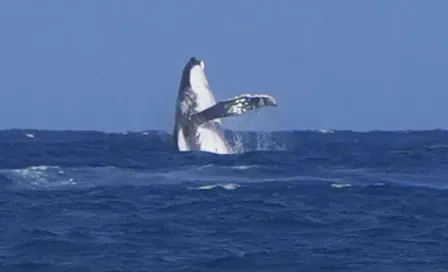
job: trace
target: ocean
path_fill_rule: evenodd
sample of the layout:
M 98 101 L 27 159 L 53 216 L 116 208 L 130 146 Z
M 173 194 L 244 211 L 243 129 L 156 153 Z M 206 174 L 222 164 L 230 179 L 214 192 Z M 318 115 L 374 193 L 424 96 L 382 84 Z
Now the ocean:
M 170 134 L 162 131 L 111 133 L 92 131 L 15 130 L 0 130 L 0 271 L 96 271 L 394 271 L 448 271 L 448 130 L 413 131 L 296 131 L 256 132 L 226 131 L 226 135 L 240 152 L 233 155 L 221 155 L 198 152 L 179 153 L 174 150 Z

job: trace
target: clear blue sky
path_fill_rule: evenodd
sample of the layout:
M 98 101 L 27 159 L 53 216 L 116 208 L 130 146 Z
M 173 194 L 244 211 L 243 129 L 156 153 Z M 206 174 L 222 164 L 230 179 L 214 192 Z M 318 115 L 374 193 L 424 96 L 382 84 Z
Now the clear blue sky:
M 112 131 L 159 129 L 170 131 L 173 123 L 174 104 L 182 68 L 191 55 L 204 59 L 210 83 L 218 99 L 225 99 L 243 93 L 270 93 L 277 98 L 280 107 L 263 110 L 261 114 L 225 121 L 228 127 L 254 122 L 249 128 L 259 130 L 315 129 L 350 129 L 355 130 L 448 128 L 448 1 L 430 0 L 364 1 L 354 0 L 332 1 L 262 0 L 200 1 L 154 0 L 60 1 L 0 0 L 0 128 L 85 129 Z

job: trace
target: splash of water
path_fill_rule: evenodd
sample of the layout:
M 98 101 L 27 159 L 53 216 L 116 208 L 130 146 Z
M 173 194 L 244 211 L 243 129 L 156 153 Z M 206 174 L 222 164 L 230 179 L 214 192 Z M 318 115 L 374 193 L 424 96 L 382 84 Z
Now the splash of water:
M 232 119 L 232 128 L 230 129 L 232 133 L 232 142 L 231 144 L 236 153 L 242 153 L 250 151 L 281 151 L 285 150 L 285 146 L 277 142 L 274 138 L 271 132 L 261 131 L 255 131 L 255 128 L 256 126 L 253 121 L 247 120 L 245 119 L 250 117 L 250 113 L 243 118 L 242 119 L 243 115 L 238 119 Z M 256 135 L 256 142 L 255 147 L 249 146 L 249 143 L 245 143 L 243 138 L 243 134 L 244 133 L 240 132 L 245 130 L 253 130 Z M 261 115 L 260 111 L 255 111 L 252 113 L 257 115 L 257 116 Z
M 256 150 L 259 151 L 282 151 L 286 149 L 286 147 L 275 141 L 273 137 L 271 132 L 259 131 L 260 132 L 256 132 L 257 140 L 257 145 Z
M 241 133 L 237 131 L 233 130 L 232 132 L 233 136 L 233 141 L 232 147 L 236 153 L 244 153 L 245 151 L 245 147 L 243 139 Z

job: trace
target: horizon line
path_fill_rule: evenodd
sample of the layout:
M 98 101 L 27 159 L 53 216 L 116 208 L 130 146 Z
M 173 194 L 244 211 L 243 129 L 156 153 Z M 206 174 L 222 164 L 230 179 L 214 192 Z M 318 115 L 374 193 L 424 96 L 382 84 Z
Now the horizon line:
M 231 129 L 225 128 L 224 131 L 254 133 L 258 132 L 269 133 L 296 132 L 314 132 L 332 134 L 330 133 L 343 132 L 368 133 L 375 132 L 421 132 L 440 131 L 444 131 L 448 132 L 448 128 L 444 129 L 443 128 L 409 129 L 373 129 L 367 130 L 345 129 L 288 129 L 266 130 L 253 130 Z M 34 131 L 57 132 L 93 132 L 109 134 L 137 133 L 152 132 L 163 132 L 171 135 L 171 132 L 167 130 L 161 129 L 126 130 L 109 131 L 97 129 L 56 129 L 34 128 L 2 128 L 0 132 L 13 131 Z

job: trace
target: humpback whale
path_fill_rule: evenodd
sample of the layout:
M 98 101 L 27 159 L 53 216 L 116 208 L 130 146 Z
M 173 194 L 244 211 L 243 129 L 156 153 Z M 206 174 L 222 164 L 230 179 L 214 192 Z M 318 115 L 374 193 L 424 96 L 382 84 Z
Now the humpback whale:
M 231 154 L 235 152 L 225 138 L 221 119 L 240 115 L 252 110 L 268 106 L 277 106 L 277 102 L 272 96 L 264 94 L 245 94 L 237 96 L 228 100 L 216 102 L 215 98 L 209 85 L 205 71 L 205 66 L 204 61 L 192 56 L 183 68 L 176 102 L 175 113 L 175 119 L 173 133 L 173 139 L 178 151 L 202 151 L 220 154 Z

